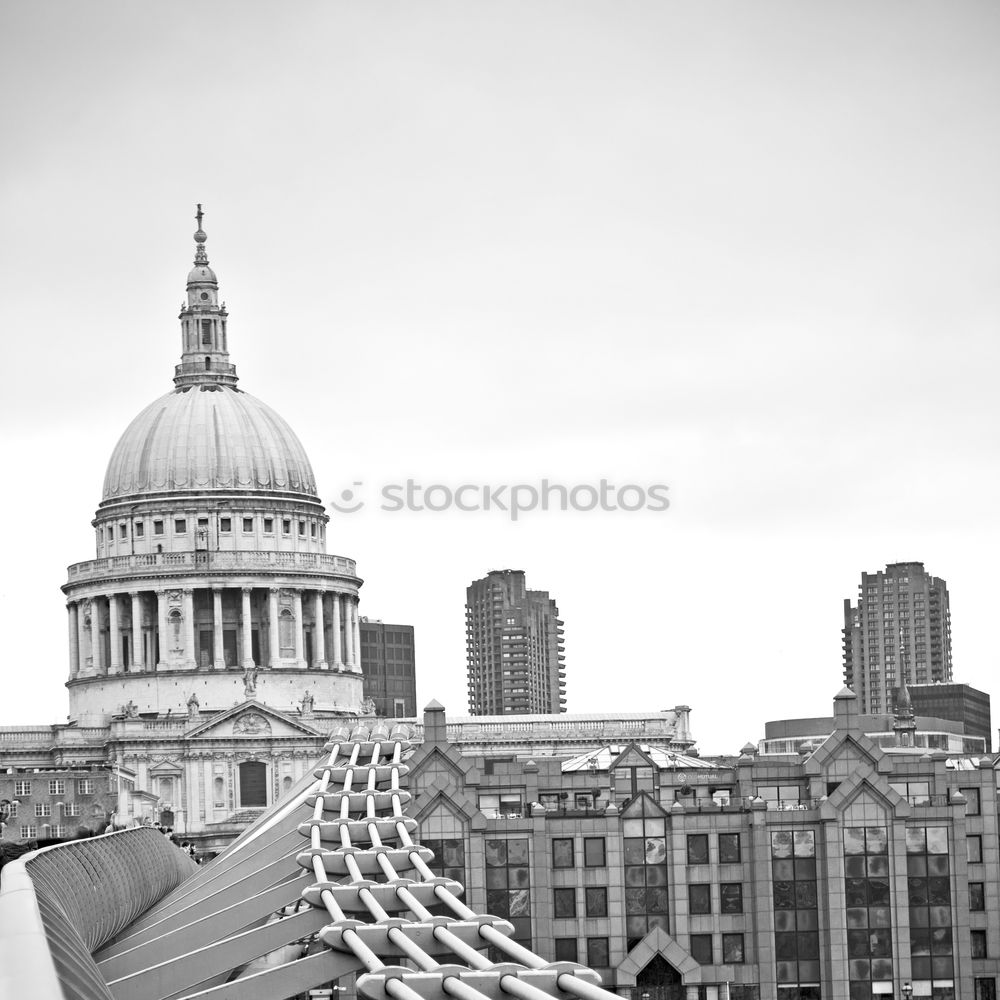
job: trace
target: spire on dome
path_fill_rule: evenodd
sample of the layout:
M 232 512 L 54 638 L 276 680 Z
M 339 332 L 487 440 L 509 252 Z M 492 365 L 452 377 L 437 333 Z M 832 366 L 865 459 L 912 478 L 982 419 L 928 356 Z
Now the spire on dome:
M 176 366 L 174 381 L 178 389 L 188 389 L 191 385 L 210 386 L 235 386 L 237 379 L 235 366 L 229 362 L 227 339 L 227 313 L 224 302 L 220 302 L 218 280 L 208 261 L 205 245 L 207 236 L 202 227 L 204 213 L 199 202 L 195 216 L 198 227 L 194 235 L 196 246 L 194 266 L 187 276 L 186 301 L 181 309 L 182 345 L 181 365 Z
M 201 204 L 197 203 L 196 219 L 198 227 L 194 235 L 194 239 L 197 245 L 194 260 L 194 265 L 208 265 L 209 261 L 207 255 L 204 244 L 207 242 L 207 235 L 203 230 L 202 225 L 203 213 Z

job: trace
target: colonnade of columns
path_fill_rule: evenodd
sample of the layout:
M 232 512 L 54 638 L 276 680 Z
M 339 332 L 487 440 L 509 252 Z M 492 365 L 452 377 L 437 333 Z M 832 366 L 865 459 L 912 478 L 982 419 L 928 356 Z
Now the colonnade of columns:
M 213 586 L 204 588 L 183 588 L 179 602 L 176 590 L 136 591 L 106 594 L 67 602 L 71 678 L 170 669 L 281 667 L 306 667 L 360 673 L 360 623 L 357 595 L 308 588 L 267 588 L 266 616 L 261 606 L 254 615 L 253 591 L 266 588 Z M 223 621 L 223 591 L 240 589 L 237 621 Z M 210 590 L 209 612 L 196 621 L 196 593 Z M 239 638 L 238 650 L 229 649 L 231 663 L 227 664 L 226 623 Z M 210 629 L 212 635 L 210 655 L 206 664 L 198 634 Z M 267 664 L 255 661 L 263 657 L 263 636 L 267 635 Z M 311 655 L 306 663 L 306 636 L 312 641 Z M 281 594 L 291 592 L 291 608 Z M 145 624 L 144 609 L 149 609 L 149 625 Z M 256 660 L 253 635 L 257 629 Z

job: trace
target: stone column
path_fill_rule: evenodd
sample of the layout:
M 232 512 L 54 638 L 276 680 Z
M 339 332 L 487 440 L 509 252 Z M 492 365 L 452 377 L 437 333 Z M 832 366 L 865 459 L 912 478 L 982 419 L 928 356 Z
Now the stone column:
M 77 602 L 77 622 L 78 628 L 77 643 L 79 652 L 80 668 L 82 673 L 87 674 L 92 673 L 92 663 L 88 666 L 86 654 L 87 644 L 89 639 L 88 630 L 86 623 L 86 608 L 83 602 Z
M 353 642 L 355 658 L 355 673 L 362 673 L 361 658 L 361 643 L 359 607 L 359 600 L 356 598 L 351 600 L 351 611 L 353 635 Z
M 103 671 L 103 654 L 100 627 L 100 611 L 99 598 L 95 597 L 91 599 L 91 647 L 94 676 L 100 675 Z
M 314 613 L 315 617 L 314 632 L 314 655 L 318 669 L 329 669 L 326 661 L 325 638 L 324 595 L 323 591 L 315 591 L 315 598 Z
M 223 617 L 222 604 L 222 587 L 215 586 L 213 590 L 213 645 L 214 669 L 225 669 Z
M 269 658 L 271 668 L 277 668 L 280 664 L 280 646 L 278 612 L 278 592 L 277 588 L 270 588 L 269 593 Z
M 334 592 L 332 596 L 332 637 L 333 649 L 332 666 L 335 671 L 342 671 L 344 667 L 342 656 L 341 615 L 341 594 Z
M 295 660 L 296 666 L 300 668 L 305 666 L 303 657 L 304 637 L 304 632 L 302 596 L 302 591 L 296 588 L 293 592 L 295 622 L 294 627 L 295 651 Z
M 241 592 L 242 596 L 241 622 L 242 640 L 242 656 L 244 669 L 254 667 L 252 651 L 251 593 L 251 587 L 243 587 Z
M 74 601 L 67 602 L 68 622 L 69 656 L 70 664 L 70 677 L 74 678 L 78 676 L 80 669 L 79 617 L 78 604 Z
M 186 587 L 183 591 L 184 638 L 186 665 L 191 668 L 197 668 L 198 664 L 195 643 L 194 613 L 193 590 Z
M 117 595 L 113 593 L 108 596 L 109 616 L 109 650 L 110 656 L 109 673 L 118 674 L 122 673 L 121 639 L 119 616 L 119 609 Z
M 131 630 L 132 634 L 131 651 L 131 666 L 133 670 L 142 670 L 144 666 L 142 607 L 141 599 L 138 592 L 130 592 L 131 608 Z
M 157 669 L 166 669 L 168 664 L 168 652 L 167 645 L 168 641 L 167 628 L 167 593 L 159 589 L 156 593 L 157 601 L 157 637 L 159 648 L 159 657 L 156 665 Z
M 344 601 L 344 628 L 345 650 L 345 670 L 348 672 L 355 672 L 356 654 L 354 646 L 354 639 L 351 598 L 345 594 Z

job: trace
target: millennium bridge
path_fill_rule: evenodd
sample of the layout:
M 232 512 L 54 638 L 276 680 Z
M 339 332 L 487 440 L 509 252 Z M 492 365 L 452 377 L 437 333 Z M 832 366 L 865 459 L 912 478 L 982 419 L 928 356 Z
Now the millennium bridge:
M 416 822 L 407 813 L 406 760 L 412 749 L 407 727 L 380 723 L 339 727 L 331 733 L 324 760 L 213 861 L 200 867 L 154 828 L 139 828 L 37 850 L 7 864 L 0 872 L 0 996 L 6 1000 L 279 1000 L 307 994 L 346 976 L 356 976 L 356 992 L 367 1000 L 610 1000 L 595 971 L 571 962 L 549 962 L 511 939 L 513 925 L 498 917 L 476 913 L 461 901 L 462 885 L 433 873 L 433 852 L 413 841 Z

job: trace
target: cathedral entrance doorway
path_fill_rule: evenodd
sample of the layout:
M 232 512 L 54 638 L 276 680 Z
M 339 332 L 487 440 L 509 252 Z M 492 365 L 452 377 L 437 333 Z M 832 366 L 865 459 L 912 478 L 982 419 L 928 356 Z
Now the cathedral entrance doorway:
M 263 762 L 255 761 L 248 761 L 239 764 L 240 803 L 241 807 L 252 807 L 267 806 L 266 766 Z

